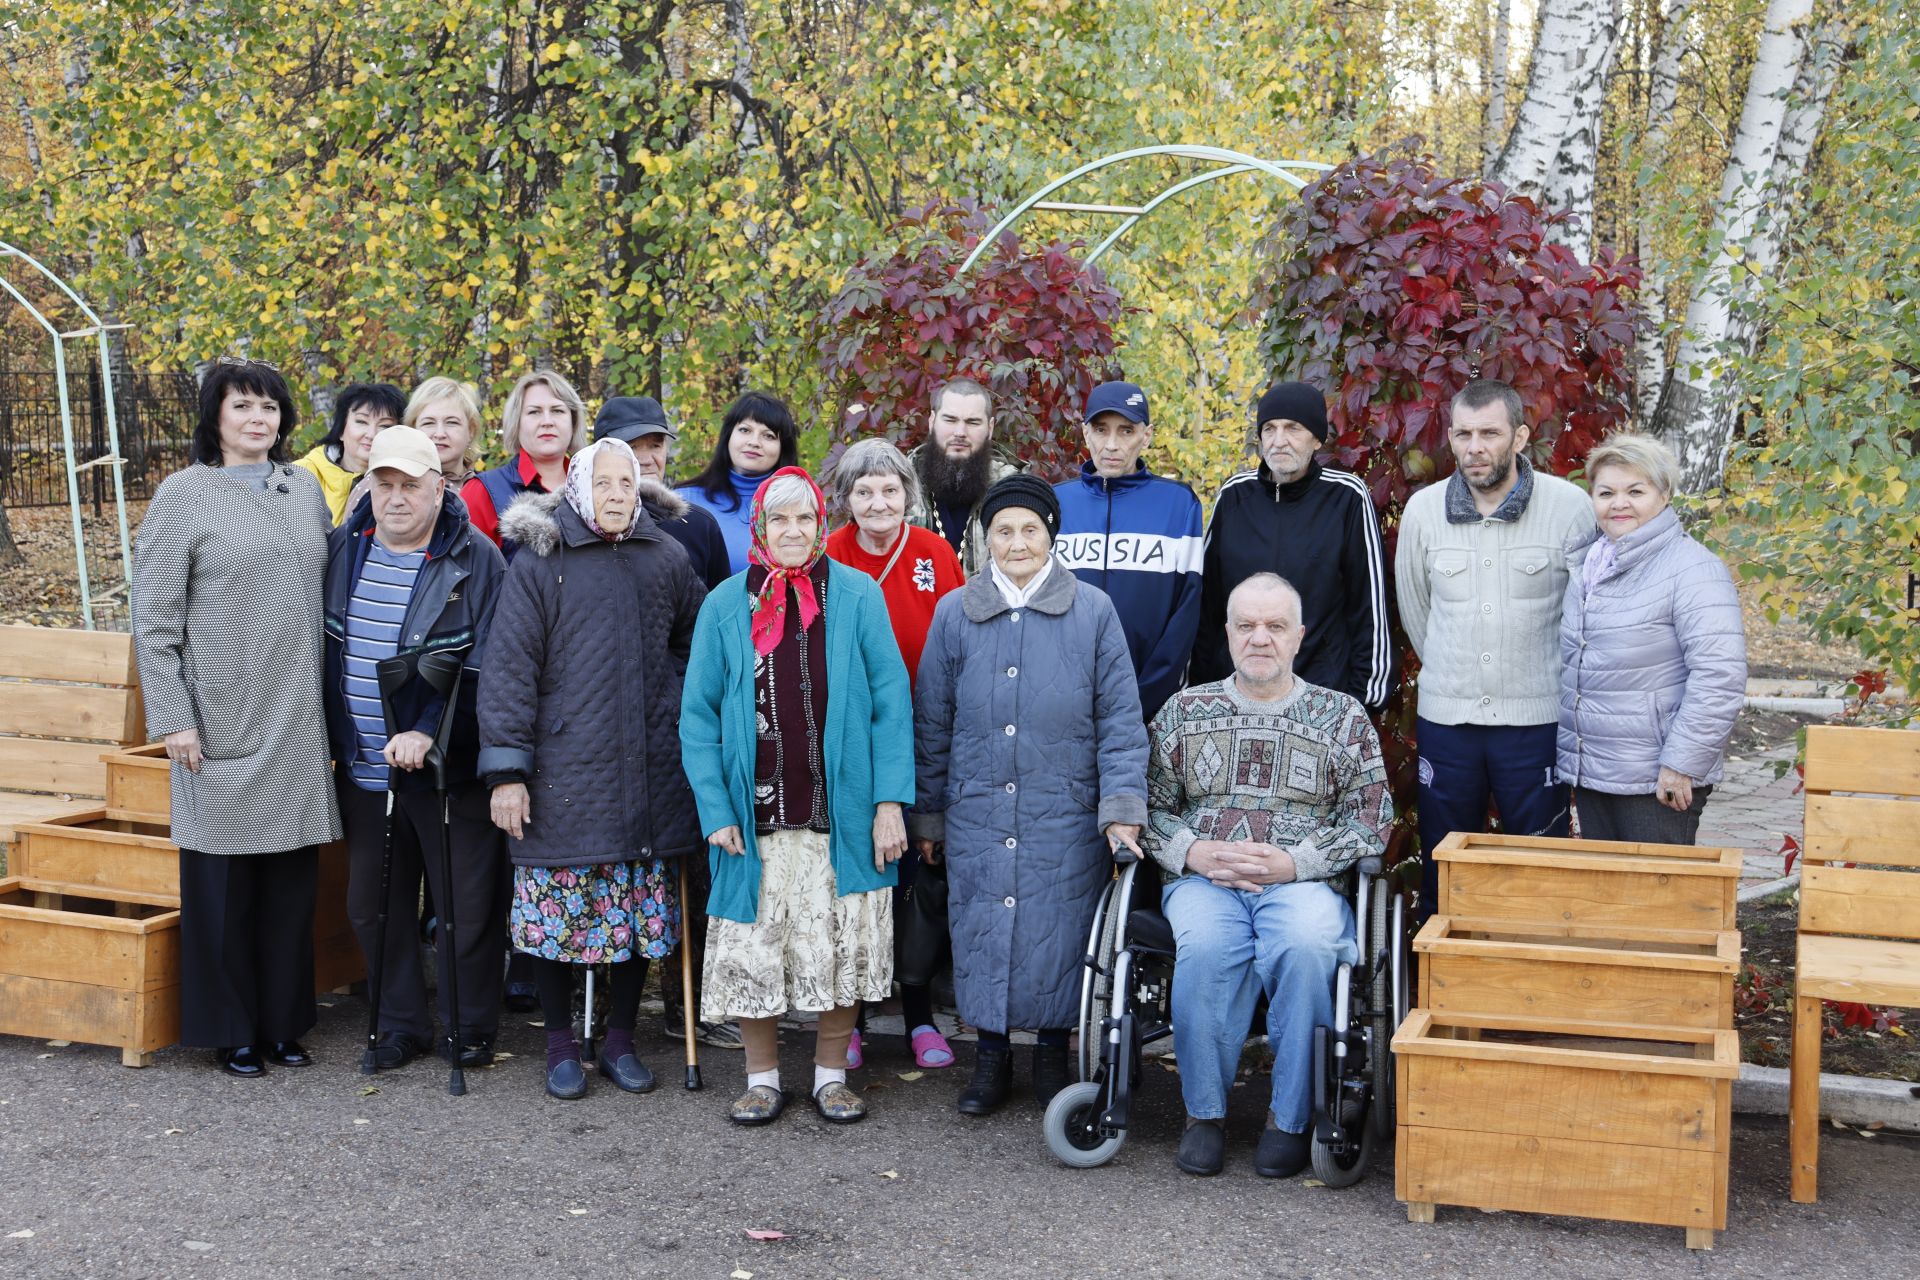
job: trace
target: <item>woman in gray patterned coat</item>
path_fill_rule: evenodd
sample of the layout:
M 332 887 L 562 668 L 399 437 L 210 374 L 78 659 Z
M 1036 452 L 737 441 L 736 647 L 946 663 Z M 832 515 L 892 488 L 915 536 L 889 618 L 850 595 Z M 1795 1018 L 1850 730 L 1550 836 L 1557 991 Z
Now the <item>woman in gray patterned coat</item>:
M 216 1049 L 219 1065 L 233 1076 L 261 1077 L 268 1063 L 299 1067 L 312 1062 L 299 1040 L 315 1023 L 312 923 L 317 886 L 317 846 L 340 837 L 322 696 L 322 616 L 330 514 L 314 476 L 287 464 L 285 444 L 295 425 L 295 406 L 285 381 L 268 363 L 222 358 L 202 384 L 191 466 L 166 478 L 155 492 L 137 535 L 132 619 L 148 732 L 165 740 L 171 771 L 172 840 L 180 847 L 181 1042 Z
M 1084 944 L 1101 891 L 1112 876 L 1111 849 L 1135 848 L 1145 820 L 1148 745 L 1128 643 L 1110 598 L 1073 576 L 1050 552 L 1060 509 L 1052 488 L 1032 476 L 1013 475 L 992 486 L 981 506 L 991 567 L 939 602 L 915 683 L 917 799 L 908 824 L 922 858 L 931 861 L 944 842 L 956 997 L 962 1018 L 980 1031 L 975 1073 L 957 1100 L 962 1114 L 988 1115 L 1004 1103 L 1010 1090 L 1010 1029 L 1038 1030 L 1032 1077 L 1034 1097 L 1043 1104 L 1068 1083 L 1067 1030 L 1076 1018 Z
M 1668 447 L 1652 437 L 1620 432 L 1607 438 L 1587 459 L 1587 474 L 1599 530 L 1569 547 L 1570 576 L 1561 625 L 1562 683 L 1558 751 L 1558 777 L 1571 785 L 1584 838 L 1692 845 L 1707 796 L 1721 777 L 1727 744 L 1744 701 L 1746 669 L 1743 617 L 1731 575 L 1719 558 L 1689 537 L 1669 503 L 1679 469 Z

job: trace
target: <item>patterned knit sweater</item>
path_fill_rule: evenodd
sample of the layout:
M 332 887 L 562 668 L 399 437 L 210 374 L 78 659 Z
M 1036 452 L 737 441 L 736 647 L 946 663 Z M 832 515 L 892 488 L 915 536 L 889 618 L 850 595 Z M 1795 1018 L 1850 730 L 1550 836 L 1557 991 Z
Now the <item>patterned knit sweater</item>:
M 1279 701 L 1257 702 L 1243 696 L 1231 678 L 1182 690 L 1165 704 L 1152 722 L 1148 786 L 1149 822 L 1142 839 L 1145 850 L 1171 874 L 1184 874 L 1188 850 L 1197 839 L 1267 842 L 1293 855 L 1298 881 L 1332 879 L 1362 857 L 1383 854 L 1394 813 L 1379 740 L 1361 704 L 1350 696 L 1296 679 L 1291 691 Z

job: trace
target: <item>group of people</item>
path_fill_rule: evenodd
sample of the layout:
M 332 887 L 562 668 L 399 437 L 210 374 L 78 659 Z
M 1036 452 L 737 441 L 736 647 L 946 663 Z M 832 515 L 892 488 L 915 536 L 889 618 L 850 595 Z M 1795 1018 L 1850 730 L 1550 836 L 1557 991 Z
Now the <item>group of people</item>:
M 190 466 L 159 485 L 138 535 L 134 627 L 149 726 L 172 759 L 173 836 L 181 849 L 182 1037 L 239 1077 L 308 1063 L 317 847 L 346 837 L 349 914 L 378 988 L 377 1065 L 395 1069 L 432 1050 L 470 1066 L 491 1062 L 502 1003 L 523 991 L 544 1013 L 549 1094 L 582 1097 L 590 1068 L 628 1092 L 655 1086 L 633 1040 L 648 963 L 692 947 L 701 1035 L 744 1048 L 745 1082 L 728 1115 L 743 1126 L 771 1123 L 784 1111 L 777 1022 L 791 1010 L 817 1015 L 809 1101 L 829 1123 L 861 1119 L 862 1009 L 894 996 L 899 910 L 921 877 L 943 876 L 956 1005 L 980 1041 L 958 1110 L 990 1115 L 1012 1094 L 1012 1032 L 1035 1032 L 1029 1086 L 1042 1103 L 1067 1085 L 1086 934 L 1117 855 L 1153 858 L 1178 948 L 1172 1008 L 1188 1122 L 1177 1162 L 1198 1175 L 1223 1167 L 1226 1100 L 1259 997 L 1276 1060 L 1255 1168 L 1286 1177 L 1308 1164 L 1309 1047 L 1354 934 L 1343 885 L 1356 860 L 1383 852 L 1395 814 L 1373 721 L 1396 682 L 1385 539 L 1364 482 L 1318 460 L 1331 428 L 1320 390 L 1283 381 L 1255 397 L 1249 441 L 1260 462 L 1223 486 L 1208 523 L 1192 489 L 1145 466 L 1155 426 L 1139 385 L 1102 383 L 1084 405 L 1087 462 L 1063 484 L 1047 485 L 995 449 L 991 393 L 962 378 L 936 391 L 916 450 L 869 438 L 841 451 L 822 487 L 800 464 L 796 422 L 778 397 L 750 392 L 727 409 L 708 465 L 678 488 L 665 482 L 679 434 L 655 399 L 614 395 L 592 416 L 564 376 L 534 371 L 513 386 L 499 427 L 506 463 L 477 471 L 483 407 L 471 385 L 435 376 L 406 396 L 384 383 L 345 387 L 324 440 L 296 464 L 286 457 L 295 404 L 272 365 L 233 358 L 208 371 Z M 1691 842 L 1745 688 L 1741 616 L 1728 571 L 1678 523 L 1673 458 L 1657 440 L 1619 433 L 1587 459 L 1588 491 L 1534 469 L 1521 397 L 1482 379 L 1451 403 L 1452 477 L 1415 494 L 1400 523 L 1391 579 L 1418 668 L 1421 842 L 1498 821 L 1508 831 L 1607 838 Z M 909 1047 L 921 1068 L 955 1064 L 924 981 L 899 989 Z M 589 1064 L 572 1032 L 575 976 L 610 966 L 605 1039 Z M 434 1036 L 416 927 L 424 883 L 430 914 L 463 922 L 437 956 L 443 1032 Z M 435 652 L 461 657 L 451 697 L 419 662 Z

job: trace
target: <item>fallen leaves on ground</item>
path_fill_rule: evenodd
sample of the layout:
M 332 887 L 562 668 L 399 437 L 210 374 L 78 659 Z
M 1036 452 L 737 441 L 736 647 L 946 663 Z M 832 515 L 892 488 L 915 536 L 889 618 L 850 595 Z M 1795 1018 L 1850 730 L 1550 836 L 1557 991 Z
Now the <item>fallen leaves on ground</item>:
M 757 1241 L 775 1241 L 787 1239 L 787 1234 L 779 1230 L 763 1229 L 747 1229 L 744 1234 L 750 1239 Z

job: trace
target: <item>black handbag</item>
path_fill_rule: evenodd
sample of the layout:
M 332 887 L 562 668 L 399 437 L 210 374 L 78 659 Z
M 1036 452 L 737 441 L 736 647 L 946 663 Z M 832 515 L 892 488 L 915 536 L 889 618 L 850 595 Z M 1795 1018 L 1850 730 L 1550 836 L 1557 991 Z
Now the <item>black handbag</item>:
M 950 940 L 948 930 L 948 881 L 944 859 L 934 866 L 921 862 L 915 867 L 912 881 L 906 886 L 896 922 L 897 952 L 896 978 L 904 986 L 930 986 L 950 955 Z

